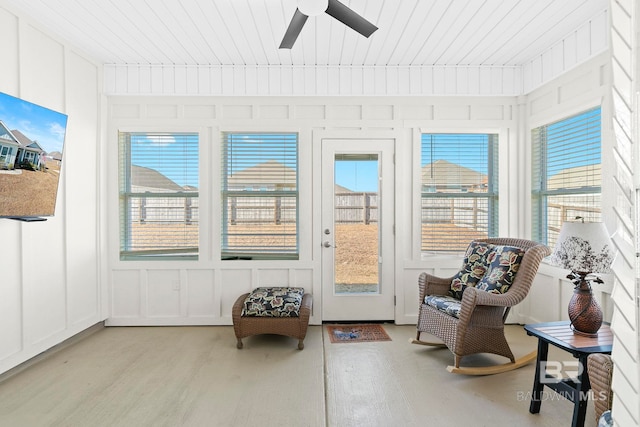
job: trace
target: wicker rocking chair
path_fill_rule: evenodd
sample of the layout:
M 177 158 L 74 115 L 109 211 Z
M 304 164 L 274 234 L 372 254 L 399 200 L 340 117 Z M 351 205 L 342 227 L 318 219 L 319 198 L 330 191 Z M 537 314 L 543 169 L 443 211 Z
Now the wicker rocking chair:
M 455 357 L 454 365 L 446 368 L 451 372 L 473 375 L 484 375 L 498 373 L 516 369 L 535 360 L 536 350 L 516 360 L 508 344 L 504 334 L 504 324 L 511 307 L 521 302 L 527 295 L 542 259 L 550 254 L 549 248 L 533 241 L 510 238 L 488 238 L 474 241 L 470 244 L 462 271 L 455 276 L 447 278 L 439 278 L 423 272 L 419 277 L 419 314 L 416 339 L 410 342 L 417 344 L 448 347 Z M 490 291 L 483 290 L 482 281 L 482 268 L 477 283 L 462 289 L 459 293 L 451 292 L 453 279 L 461 277 L 473 247 L 485 246 L 487 251 L 495 250 L 502 251 L 505 247 L 518 248 L 519 263 L 511 266 L 509 286 Z M 461 359 L 465 356 L 477 353 L 490 353 L 500 355 L 510 359 L 509 363 L 495 366 L 468 368 L 460 367 Z M 442 340 L 434 342 L 421 340 L 421 333 L 428 333 Z M 491 266 L 485 264 L 486 277 L 491 275 Z M 440 302 L 433 305 L 433 300 Z
M 613 361 L 610 355 L 598 353 L 593 353 L 588 356 L 587 361 L 587 370 L 594 398 L 594 407 L 597 426 L 608 426 L 612 425 L 611 412 L 613 397 L 613 393 L 611 388 L 613 372 Z

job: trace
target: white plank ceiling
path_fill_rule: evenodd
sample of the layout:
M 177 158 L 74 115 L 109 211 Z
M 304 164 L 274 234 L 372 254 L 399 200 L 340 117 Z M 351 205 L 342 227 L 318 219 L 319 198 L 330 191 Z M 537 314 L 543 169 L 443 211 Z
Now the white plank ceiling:
M 297 5 L 295 0 L 1 0 L 0 4 L 27 15 L 39 26 L 67 41 L 91 58 L 106 65 L 239 66 L 420 66 L 484 66 L 489 67 L 522 66 L 607 9 L 608 0 L 344 0 L 343 3 L 378 26 L 379 30 L 367 39 L 326 14 L 309 18 L 293 48 L 289 50 L 277 49 Z

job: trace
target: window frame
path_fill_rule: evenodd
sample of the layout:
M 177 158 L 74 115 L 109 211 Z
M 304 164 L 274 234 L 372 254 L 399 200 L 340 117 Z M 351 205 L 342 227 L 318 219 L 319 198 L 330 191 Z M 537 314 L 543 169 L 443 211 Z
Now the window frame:
M 597 215 L 587 218 L 588 221 L 600 221 L 602 217 L 602 176 L 603 116 L 602 105 L 586 106 L 557 118 L 546 120 L 530 128 L 529 133 L 531 140 L 530 152 L 531 156 L 531 189 L 530 193 L 531 201 L 531 231 L 532 239 L 548 246 L 550 230 L 549 221 L 548 198 L 554 196 L 591 196 L 599 199 L 599 206 L 595 207 L 591 205 L 585 207 L 585 212 L 595 209 L 600 210 Z M 538 146 L 538 139 L 534 134 L 540 129 L 547 129 L 551 126 L 573 119 L 592 112 L 598 110 L 599 118 L 598 122 L 599 128 L 599 161 L 597 168 L 600 174 L 599 185 L 586 185 L 578 188 L 570 187 L 554 189 L 548 189 L 548 153 L 546 149 L 548 144 L 546 136 L 543 142 L 545 148 Z M 569 166 L 562 169 L 568 169 L 581 166 Z M 585 160 L 586 156 L 580 159 Z M 564 220 L 560 220 L 560 225 Z
M 253 260 L 280 261 L 299 260 L 301 251 L 300 234 L 300 202 L 301 194 L 300 190 L 301 138 L 299 130 L 275 129 L 264 130 L 255 128 L 251 130 L 220 130 L 220 152 L 221 158 L 219 175 L 220 179 L 220 204 L 219 208 L 220 218 L 220 235 L 219 248 L 220 254 L 219 259 L 224 262 Z M 225 190 L 226 182 L 225 178 L 227 157 L 226 153 L 227 147 L 227 135 L 272 135 L 295 136 L 295 190 L 278 190 L 266 191 L 254 190 L 250 191 L 244 190 Z M 295 205 L 295 250 L 291 251 L 232 250 L 225 248 L 226 241 L 229 214 L 227 210 L 228 205 L 227 199 L 231 197 L 237 197 L 248 198 L 257 197 L 258 199 L 278 197 L 293 198 Z
M 203 151 L 203 135 L 201 131 L 192 129 L 155 128 L 149 129 L 143 126 L 134 128 L 120 128 L 114 133 L 117 140 L 117 164 L 116 168 L 118 180 L 117 189 L 117 223 L 119 232 L 118 237 L 118 255 L 120 261 L 196 261 L 200 259 L 201 251 L 201 213 L 203 208 L 200 198 L 202 180 L 201 174 Z M 198 169 L 197 176 L 198 188 L 194 191 L 189 191 L 169 193 L 139 192 L 131 191 L 131 162 L 130 139 L 132 134 L 145 135 L 187 135 L 196 137 L 196 153 L 195 163 Z M 196 224 L 197 228 L 195 233 L 198 237 L 198 245 L 194 247 L 178 249 L 152 249 L 137 251 L 131 250 L 128 242 L 130 225 L 127 213 L 127 200 L 144 197 L 186 198 L 198 200 Z M 129 140 L 127 150 L 128 154 L 123 153 L 123 143 L 121 135 L 128 135 Z M 122 167 L 128 167 L 127 171 L 123 171 Z
M 500 231 L 500 213 L 501 209 L 500 198 L 500 188 L 501 174 L 499 158 L 503 154 L 500 141 L 504 140 L 503 132 L 497 129 L 444 129 L 422 128 L 417 134 L 417 169 L 416 178 L 418 183 L 417 214 L 417 225 L 419 231 L 416 246 L 422 258 L 441 255 L 451 255 L 463 253 L 469 241 L 476 237 L 470 236 L 464 248 L 456 249 L 439 248 L 432 250 L 425 250 L 424 246 L 422 229 L 423 223 L 423 210 L 422 203 L 425 198 L 439 198 L 443 199 L 460 198 L 487 199 L 487 237 L 496 237 Z M 423 142 L 424 135 L 476 135 L 489 136 L 487 151 L 487 177 L 491 179 L 487 183 L 488 188 L 486 193 L 441 192 L 433 193 L 423 191 L 422 170 L 424 166 L 422 162 Z

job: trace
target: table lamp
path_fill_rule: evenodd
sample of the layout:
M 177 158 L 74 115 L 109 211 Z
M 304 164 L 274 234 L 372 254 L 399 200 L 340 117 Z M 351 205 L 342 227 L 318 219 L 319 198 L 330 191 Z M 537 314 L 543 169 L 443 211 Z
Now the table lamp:
M 578 217 L 581 221 L 563 223 L 555 248 L 548 261 L 555 265 L 572 271 L 567 277 L 574 283 L 574 293 L 568 305 L 568 311 L 571 327 L 575 334 L 595 337 L 602 323 L 603 318 L 602 311 L 592 292 L 591 282 L 604 283 L 599 275 L 609 273 L 613 258 L 612 244 L 605 226 L 602 222 L 585 222 L 582 218 Z

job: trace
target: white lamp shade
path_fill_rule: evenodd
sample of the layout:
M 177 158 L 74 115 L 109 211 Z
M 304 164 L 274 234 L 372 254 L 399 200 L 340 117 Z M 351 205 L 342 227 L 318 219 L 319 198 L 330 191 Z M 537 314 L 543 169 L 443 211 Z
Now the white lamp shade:
M 609 273 L 613 258 L 613 253 L 611 241 L 605 225 L 600 222 L 565 222 L 562 226 L 554 251 L 549 259 L 550 263 L 575 272 L 603 274 Z

